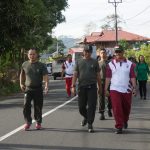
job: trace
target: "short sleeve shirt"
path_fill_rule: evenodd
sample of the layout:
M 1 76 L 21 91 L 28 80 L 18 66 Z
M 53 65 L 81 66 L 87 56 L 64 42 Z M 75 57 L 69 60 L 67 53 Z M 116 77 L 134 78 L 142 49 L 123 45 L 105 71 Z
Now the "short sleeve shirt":
M 100 73 L 101 79 L 104 80 L 105 80 L 106 76 L 106 67 L 108 63 L 108 61 L 106 60 L 102 61 L 99 61 Z
M 40 62 L 30 63 L 32 62 L 27 61 L 23 63 L 22 66 L 22 70 L 24 71 L 26 80 L 25 83 L 26 86 L 29 87 L 40 87 L 42 86 L 43 76 L 47 74 L 48 74 L 47 68 L 46 68 L 45 64 L 44 64 Z
M 78 78 L 79 86 L 84 86 L 92 84 L 96 84 L 97 82 L 97 74 L 100 70 L 99 69 L 99 65 L 97 60 L 90 58 L 92 59 L 81 59 L 77 61 L 75 68 L 75 72 L 77 72 Z

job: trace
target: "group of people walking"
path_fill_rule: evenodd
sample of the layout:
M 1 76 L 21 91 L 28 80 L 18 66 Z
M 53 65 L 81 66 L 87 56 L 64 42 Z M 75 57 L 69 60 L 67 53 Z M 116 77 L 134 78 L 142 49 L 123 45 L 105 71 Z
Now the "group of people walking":
M 135 68 L 135 64 L 124 57 L 124 52 L 123 47 L 119 46 L 115 48 L 115 58 L 108 60 L 105 49 L 100 49 L 100 60 L 98 61 L 92 58 L 92 46 L 86 44 L 83 51 L 83 59 L 78 60 L 76 63 L 72 62 L 71 55 L 67 55 L 67 60 L 63 63 L 62 68 L 62 79 L 65 72 L 65 77 L 67 97 L 71 97 L 71 94 L 76 96 L 76 88 L 78 91 L 78 101 L 79 111 L 83 118 L 81 125 L 84 126 L 88 124 L 88 132 L 94 132 L 93 124 L 95 117 L 97 102 L 98 100 L 98 110 L 100 114 L 100 121 L 105 119 L 104 111 L 105 113 L 105 106 L 106 98 L 107 96 L 108 116 L 111 117 L 112 115 L 112 110 L 115 121 L 116 134 L 120 134 L 123 132 L 123 128 L 127 129 L 128 125 L 129 116 L 131 108 L 131 103 L 132 95 L 136 95 L 136 79 L 138 80 L 140 88 L 140 97 L 146 99 L 146 89 L 147 73 L 149 73 L 149 69 L 148 66 L 140 55 L 139 59 L 139 63 Z M 26 124 L 23 129 L 28 130 L 32 124 L 31 111 L 31 99 L 34 103 L 34 115 L 36 122 L 36 129 L 41 129 L 42 118 L 43 94 L 42 83 L 44 79 L 45 88 L 45 92 L 48 93 L 48 74 L 45 65 L 38 61 L 38 52 L 34 49 L 30 49 L 28 52 L 28 56 L 29 60 L 23 63 L 20 75 L 20 85 L 21 89 L 25 92 L 24 97 L 24 107 L 23 112 Z M 140 73 L 144 71 L 145 69 L 146 71 L 145 75 L 142 76 L 142 81 Z M 78 81 L 78 89 L 76 87 Z
M 97 99 L 97 88 L 96 83 L 98 83 L 99 107 L 99 111 L 101 114 L 100 120 L 104 120 L 105 102 L 105 96 L 109 96 L 109 92 L 112 106 L 113 113 L 116 124 L 115 125 L 117 134 L 121 134 L 123 128 L 127 128 L 130 111 L 131 107 L 131 103 L 132 93 L 136 96 L 136 78 L 134 70 L 134 66 L 132 62 L 128 60 L 124 57 L 124 50 L 120 47 L 116 47 L 115 52 L 115 58 L 107 62 L 105 58 L 105 50 L 100 50 L 100 54 L 102 58 L 99 62 L 91 58 L 92 48 L 91 46 L 85 46 L 84 51 L 84 58 L 77 62 L 74 73 L 72 84 L 72 90 L 73 92 L 78 78 L 78 93 L 79 111 L 83 118 L 81 125 L 84 126 L 88 123 L 88 132 L 94 132 L 93 125 L 95 115 Z

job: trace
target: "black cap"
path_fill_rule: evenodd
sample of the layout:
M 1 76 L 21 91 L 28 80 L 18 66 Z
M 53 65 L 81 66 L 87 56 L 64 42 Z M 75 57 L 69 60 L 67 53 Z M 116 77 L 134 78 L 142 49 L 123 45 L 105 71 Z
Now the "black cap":
M 87 52 L 92 53 L 93 49 L 91 45 L 85 45 L 84 47 L 84 51 L 89 51 Z
M 101 48 L 100 51 L 104 51 L 106 54 L 106 49 L 105 48 Z

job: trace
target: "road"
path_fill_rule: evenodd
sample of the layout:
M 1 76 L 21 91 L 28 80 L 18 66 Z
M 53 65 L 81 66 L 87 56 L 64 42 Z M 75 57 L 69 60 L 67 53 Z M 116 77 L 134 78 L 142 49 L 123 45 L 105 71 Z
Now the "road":
M 50 86 L 49 94 L 44 97 L 43 118 L 43 130 L 35 130 L 35 123 L 33 123 L 30 131 L 23 131 L 23 125 L 24 123 L 22 111 L 23 101 L 23 95 L 22 93 L 15 95 L 11 97 L 6 97 L 5 100 L 0 101 L 0 149 L 5 150 L 45 150 L 150 150 L 150 92 L 148 94 L 148 100 L 140 100 L 138 96 L 133 98 L 132 110 L 130 115 L 129 128 L 123 133 L 125 134 L 118 135 L 114 133 L 114 119 L 108 117 L 106 112 L 106 120 L 99 120 L 99 115 L 97 111 L 94 124 L 95 133 L 87 133 L 87 127 L 81 127 L 80 124 L 82 117 L 79 115 L 77 103 L 77 96 L 71 99 L 67 99 L 66 97 L 64 81 L 58 80 L 50 80 Z M 148 92 L 150 90 L 150 84 L 149 86 Z

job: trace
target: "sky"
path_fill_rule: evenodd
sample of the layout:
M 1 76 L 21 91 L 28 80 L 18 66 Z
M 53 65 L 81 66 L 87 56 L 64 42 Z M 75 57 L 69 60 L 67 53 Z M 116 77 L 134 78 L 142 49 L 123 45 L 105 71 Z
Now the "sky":
M 93 25 L 91 33 L 92 32 L 101 32 L 101 26 L 105 24 L 104 19 L 105 18 L 109 15 L 111 15 L 115 13 L 115 8 L 113 4 L 109 3 L 108 4 L 108 0 L 68 0 L 69 7 L 63 12 L 62 11 L 63 14 L 66 18 L 66 22 L 57 25 L 57 27 L 53 30 L 53 34 L 56 38 L 62 35 L 65 36 L 70 36 L 76 38 L 80 38 L 84 36 L 86 32 L 86 26 L 90 23 L 94 24 Z M 129 32 L 148 37 L 150 38 L 150 0 L 122 0 L 122 3 L 117 4 L 117 14 L 118 14 L 122 21 L 122 23 L 118 25 L 121 26 L 123 30 Z

